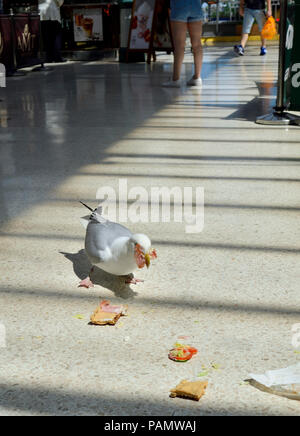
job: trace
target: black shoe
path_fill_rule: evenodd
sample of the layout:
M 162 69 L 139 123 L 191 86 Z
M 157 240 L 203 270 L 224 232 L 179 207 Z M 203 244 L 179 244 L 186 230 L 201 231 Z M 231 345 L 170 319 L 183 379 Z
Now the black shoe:
M 52 62 L 58 63 L 62 63 L 67 62 L 67 60 L 62 58 L 58 58 L 56 59 Z

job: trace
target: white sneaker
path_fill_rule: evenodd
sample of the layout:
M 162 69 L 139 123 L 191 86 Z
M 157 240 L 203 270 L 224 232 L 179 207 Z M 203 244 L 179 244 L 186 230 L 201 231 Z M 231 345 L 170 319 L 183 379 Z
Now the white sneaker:
M 187 86 L 196 86 L 201 87 L 202 85 L 202 79 L 200 78 L 194 79 L 193 77 L 188 81 L 186 82 Z
M 181 84 L 180 80 L 177 80 L 175 81 L 171 79 L 167 81 L 162 83 L 163 88 L 164 87 L 167 87 L 180 88 Z

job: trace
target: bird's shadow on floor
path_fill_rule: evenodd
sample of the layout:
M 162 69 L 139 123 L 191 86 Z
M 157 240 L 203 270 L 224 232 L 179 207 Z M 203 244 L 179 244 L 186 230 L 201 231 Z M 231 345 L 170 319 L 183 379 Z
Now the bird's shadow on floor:
M 91 279 L 95 285 L 99 285 L 103 287 L 108 289 L 114 293 L 116 297 L 126 299 L 132 298 L 139 294 L 133 290 L 128 283 L 126 285 L 124 277 L 115 276 L 104 271 L 94 266 L 94 270 L 91 276 Z M 77 253 L 73 253 L 59 252 L 64 255 L 64 257 L 72 262 L 74 272 L 79 279 L 81 280 L 87 277 L 90 271 L 92 266 L 87 257 L 83 249 Z

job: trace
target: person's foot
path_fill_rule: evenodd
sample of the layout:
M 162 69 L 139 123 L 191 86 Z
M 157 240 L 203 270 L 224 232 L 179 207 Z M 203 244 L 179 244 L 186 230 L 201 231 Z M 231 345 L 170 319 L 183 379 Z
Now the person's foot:
M 171 79 L 167 81 L 162 83 L 163 88 L 164 87 L 167 87 L 180 88 L 181 85 L 180 80 L 175 80 Z
M 242 45 L 235 45 L 234 47 L 234 51 L 237 55 L 242 56 L 244 55 L 244 47 L 243 49 Z
M 267 51 L 266 47 L 261 47 L 260 51 L 260 55 L 262 56 L 267 54 Z
M 186 82 L 187 86 L 192 86 L 201 87 L 202 85 L 202 79 L 200 77 L 196 79 L 193 76 L 191 79 Z

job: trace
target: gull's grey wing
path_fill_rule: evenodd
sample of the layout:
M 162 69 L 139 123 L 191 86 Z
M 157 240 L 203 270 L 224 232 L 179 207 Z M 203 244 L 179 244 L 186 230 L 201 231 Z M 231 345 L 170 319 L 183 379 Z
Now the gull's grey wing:
M 85 248 L 86 252 L 92 263 L 97 263 L 105 261 L 105 256 L 107 256 L 107 247 L 111 247 L 112 244 L 115 239 L 121 237 L 131 237 L 132 235 L 129 229 L 117 223 L 106 220 L 102 223 L 96 220 L 91 219 L 87 227 L 85 242 Z

